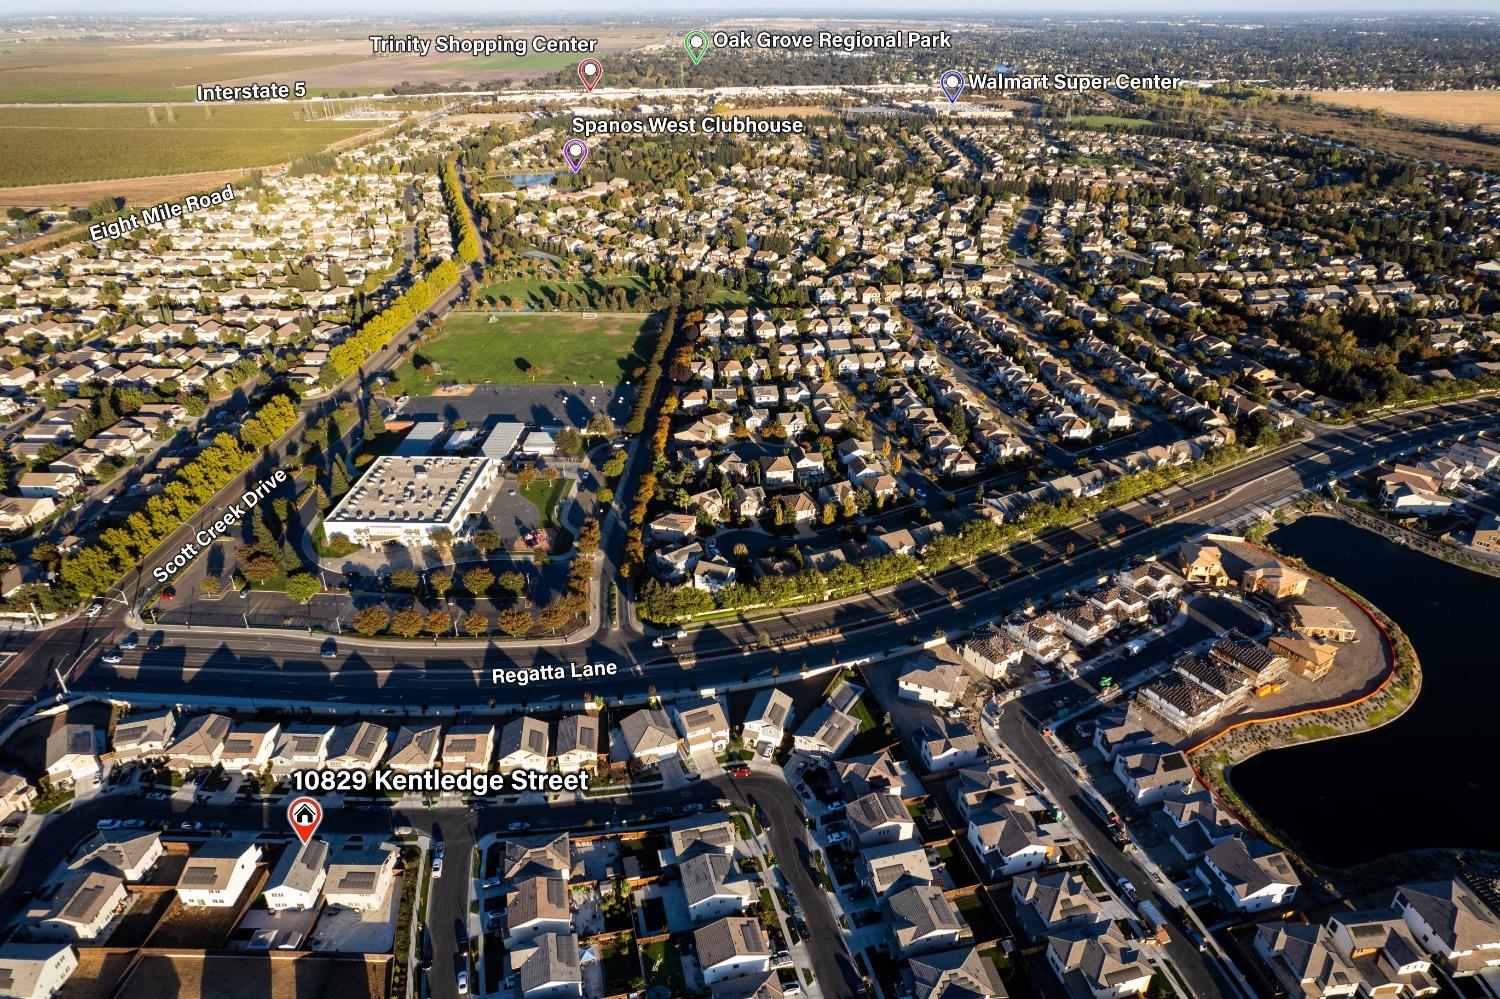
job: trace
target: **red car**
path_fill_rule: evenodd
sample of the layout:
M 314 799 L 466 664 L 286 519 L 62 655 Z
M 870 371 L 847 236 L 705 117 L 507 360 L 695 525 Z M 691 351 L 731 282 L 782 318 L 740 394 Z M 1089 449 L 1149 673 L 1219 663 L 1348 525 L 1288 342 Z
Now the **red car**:
M 741 766 L 730 770 L 729 772 L 732 777 L 749 777 L 751 774 L 751 770 L 747 767 Z

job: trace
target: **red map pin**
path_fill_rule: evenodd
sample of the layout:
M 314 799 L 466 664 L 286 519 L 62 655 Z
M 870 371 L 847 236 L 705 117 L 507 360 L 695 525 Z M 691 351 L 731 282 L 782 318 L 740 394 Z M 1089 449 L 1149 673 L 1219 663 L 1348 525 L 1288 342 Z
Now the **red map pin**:
M 295 799 L 289 804 L 287 812 L 288 820 L 294 831 L 303 843 L 307 843 L 321 822 L 323 815 L 321 805 L 313 798 L 304 796 Z
M 577 68 L 580 78 L 588 91 L 592 92 L 602 76 L 602 64 L 596 59 L 589 58 L 580 62 Z

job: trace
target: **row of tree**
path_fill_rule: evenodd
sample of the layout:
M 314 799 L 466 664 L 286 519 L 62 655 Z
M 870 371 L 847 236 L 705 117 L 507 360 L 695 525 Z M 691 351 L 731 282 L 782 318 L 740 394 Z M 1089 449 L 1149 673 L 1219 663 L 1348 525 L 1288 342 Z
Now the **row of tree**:
M 160 494 L 151 497 L 141 510 L 131 513 L 123 527 L 111 527 L 102 532 L 97 541 L 63 561 L 61 578 L 81 596 L 93 596 L 108 588 L 155 549 L 164 539 L 196 513 L 232 479 L 251 465 L 267 448 L 298 422 L 297 408 L 286 395 L 273 395 L 240 427 L 239 439 L 227 433 L 219 433 L 210 446 L 179 469 Z
M 331 350 L 327 362 L 336 376 L 336 381 L 341 380 L 357 369 L 364 360 L 386 345 L 394 335 L 434 302 L 441 293 L 459 280 L 458 266 L 450 259 L 442 261 L 400 295 L 385 309 L 364 323 L 358 332 Z
M 444 162 L 442 169 L 442 178 L 444 198 L 456 236 L 455 244 L 457 258 L 464 263 L 471 263 L 478 258 L 480 245 L 479 237 L 466 203 L 454 161 L 450 159 Z

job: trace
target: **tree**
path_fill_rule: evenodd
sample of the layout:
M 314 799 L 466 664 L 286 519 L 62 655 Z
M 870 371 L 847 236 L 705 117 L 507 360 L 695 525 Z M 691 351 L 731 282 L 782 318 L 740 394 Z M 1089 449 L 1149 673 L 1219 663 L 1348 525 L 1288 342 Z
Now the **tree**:
M 559 602 L 550 605 L 542 609 L 537 616 L 538 623 L 543 630 L 554 632 L 559 632 L 566 626 L 573 616 L 566 606 Z
M 442 557 L 446 558 L 450 557 L 454 541 L 453 533 L 445 528 L 437 528 L 430 532 L 429 541 Z
M 626 456 L 624 451 L 618 451 L 611 456 L 605 463 L 602 470 L 605 476 L 610 479 L 618 478 L 624 471 L 626 460 Z
M 587 433 L 596 436 L 613 436 L 615 429 L 614 421 L 605 412 L 601 411 L 593 414 L 587 425 Z
M 265 583 L 277 575 L 281 568 L 277 561 L 264 554 L 257 554 L 241 565 L 241 572 L 247 580 L 257 585 Z
M 386 427 L 378 400 L 371 398 L 366 413 L 366 437 L 370 438 L 385 432 Z
M 447 594 L 451 591 L 453 582 L 453 574 L 447 570 L 433 571 L 428 578 L 429 589 L 440 599 L 446 598 Z
M 612 503 L 615 497 L 614 490 L 607 486 L 603 486 L 598 491 L 596 495 L 600 506 L 607 506 Z
M 407 608 L 398 612 L 391 618 L 390 625 L 392 631 L 403 637 L 414 637 L 421 631 L 423 623 L 423 615 L 415 609 Z
M 524 490 L 530 486 L 535 482 L 537 474 L 536 470 L 532 465 L 527 465 L 520 468 L 516 473 L 517 481 L 519 488 Z
M 487 592 L 495 580 L 494 572 L 482 566 L 469 569 L 462 575 L 465 588 L 471 595 L 482 596 Z
M 390 575 L 390 581 L 393 587 L 405 592 L 413 593 L 417 590 L 420 580 L 419 576 L 415 569 L 410 567 L 402 567 L 393 571 Z
M 452 623 L 448 613 L 442 610 L 433 610 L 427 614 L 423 621 L 422 630 L 426 633 L 435 637 L 448 631 Z
M 376 606 L 356 611 L 352 619 L 353 626 L 358 633 L 368 636 L 374 635 L 385 629 L 389 622 L 390 616 L 386 608 L 382 606 Z
M 464 618 L 463 625 L 465 632 L 471 636 L 477 637 L 487 634 L 490 629 L 490 621 L 486 615 L 476 611 L 469 614 Z
M 476 533 L 473 540 L 474 546 L 482 555 L 486 556 L 493 551 L 500 549 L 502 542 L 497 532 L 489 528 Z
M 567 457 L 576 459 L 583 453 L 582 438 L 574 428 L 564 428 L 555 435 L 555 443 L 557 452 Z
M 305 603 L 321 591 L 321 585 L 317 577 L 310 573 L 298 572 L 289 577 L 286 584 L 286 595 L 299 603 Z
M 597 520 L 593 518 L 587 518 L 580 527 L 575 544 L 579 554 L 586 555 L 592 554 L 598 550 L 600 541 L 600 526 Z
M 499 627 L 504 633 L 517 638 L 522 637 L 531 631 L 535 625 L 535 620 L 529 611 L 518 608 L 512 608 L 501 612 L 498 618 Z
M 524 575 L 515 571 L 508 571 L 501 574 L 498 581 L 501 591 L 509 595 L 514 599 L 519 599 L 524 593 L 526 589 L 526 580 Z

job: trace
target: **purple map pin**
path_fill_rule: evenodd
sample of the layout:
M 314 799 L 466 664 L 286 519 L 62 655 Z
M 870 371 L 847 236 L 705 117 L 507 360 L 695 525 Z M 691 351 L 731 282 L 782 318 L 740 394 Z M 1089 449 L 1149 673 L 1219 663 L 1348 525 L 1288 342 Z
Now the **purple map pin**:
M 940 79 L 940 86 L 945 95 L 951 103 L 956 103 L 965 86 L 963 75 L 956 70 L 950 70 L 944 73 Z
M 564 143 L 563 152 L 565 160 L 572 171 L 576 174 L 580 170 L 587 158 L 589 150 L 586 142 L 580 139 L 573 138 L 568 140 Z

